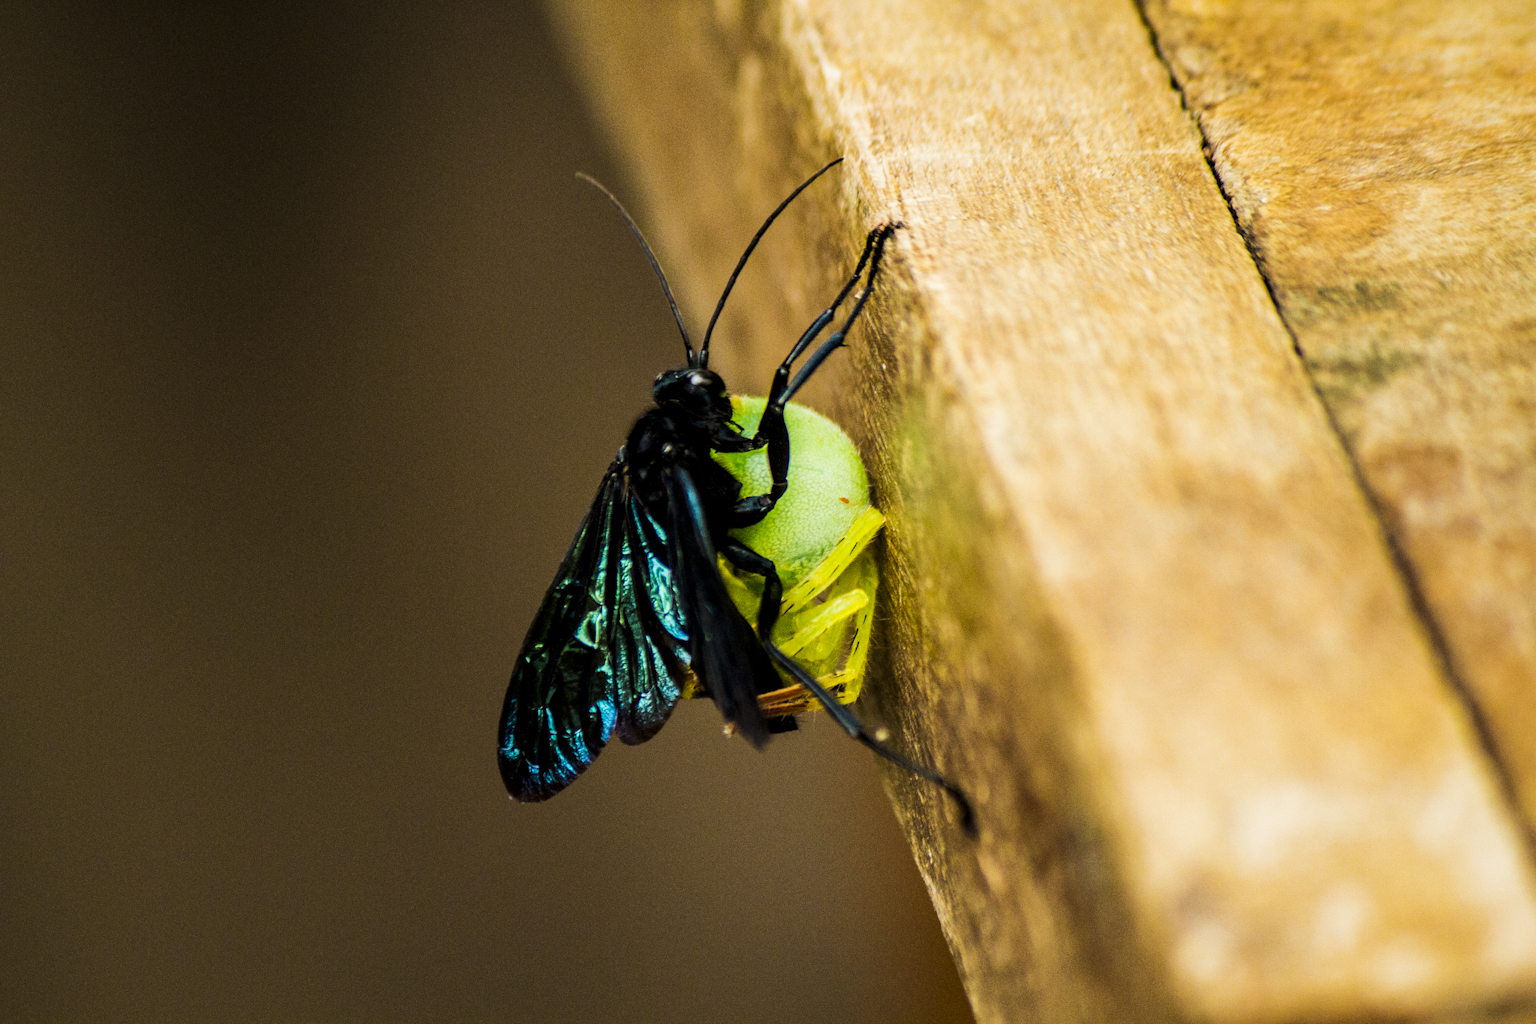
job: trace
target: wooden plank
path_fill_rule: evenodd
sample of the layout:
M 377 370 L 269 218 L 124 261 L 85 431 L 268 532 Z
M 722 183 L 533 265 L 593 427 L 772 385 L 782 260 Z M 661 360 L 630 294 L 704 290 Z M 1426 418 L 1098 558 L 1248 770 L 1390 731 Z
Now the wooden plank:
M 756 220 L 803 174 L 834 152 L 849 157 L 839 184 L 807 199 L 727 324 L 736 381 L 758 382 L 817 307 L 868 225 L 901 219 L 890 276 L 858 341 L 841 412 L 863 442 L 890 521 L 882 619 L 889 665 L 870 689 L 902 741 L 972 789 L 983 835 L 968 842 L 930 789 L 887 778 L 980 1020 L 1342 1020 L 1521 1005 L 1536 989 L 1536 899 L 1529 856 L 1472 726 L 1415 614 L 1378 525 L 1240 238 L 1135 8 L 1124 0 L 810 2 L 622 5 L 566 0 L 553 6 L 597 109 L 634 170 L 663 255 L 699 320 Z
M 1212 158 L 1310 370 L 1401 550 L 1445 643 L 1448 662 L 1476 701 L 1529 821 L 1536 821 L 1536 4 L 1423 0 L 1338 5 L 1307 0 L 1220 3 L 1150 0 L 1146 13 L 1211 146 Z

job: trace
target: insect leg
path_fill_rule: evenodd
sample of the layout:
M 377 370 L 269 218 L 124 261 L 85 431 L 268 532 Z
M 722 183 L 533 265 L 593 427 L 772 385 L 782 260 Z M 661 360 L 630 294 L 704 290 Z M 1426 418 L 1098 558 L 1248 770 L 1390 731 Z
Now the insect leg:
M 757 629 L 759 637 L 767 637 L 777 622 L 780 613 L 782 598 L 782 584 L 774 562 L 736 539 L 728 537 L 719 550 L 733 565 L 742 570 L 762 577 L 764 581 L 763 593 L 759 607 Z
M 874 229 L 867 235 L 864 247 L 855 269 L 848 280 L 830 305 L 812 323 L 797 341 L 777 370 L 769 395 L 770 402 L 789 384 L 792 366 L 832 320 L 840 307 L 862 278 L 865 268 L 878 247 L 883 247 L 884 241 L 899 225 L 887 224 Z
M 790 455 L 788 434 L 784 419 L 784 406 L 833 350 L 841 346 L 848 331 L 868 300 L 883 254 L 885 243 L 900 225 L 889 222 L 870 231 L 855 270 L 833 301 L 806 330 L 777 369 L 758 427 L 746 450 L 753 450 L 766 445 L 772 484 L 769 493 L 744 498 L 736 504 L 734 526 L 746 526 L 760 521 L 787 489 Z M 868 282 L 843 326 L 817 348 L 801 371 L 791 379 L 792 365 L 819 336 L 863 277 L 866 267 L 870 270 Z
M 774 562 L 738 541 L 729 538 L 719 550 L 737 568 L 761 576 L 765 582 L 758 618 L 758 638 L 774 663 L 789 673 L 813 695 L 849 736 L 892 763 L 914 775 L 937 785 L 952 797 L 959 808 L 962 828 L 970 836 L 976 835 L 975 815 L 969 800 L 961 790 L 933 769 L 920 765 L 897 753 L 871 735 L 850 709 L 843 705 L 802 666 L 779 649 L 769 638 L 778 617 L 782 588 Z
M 869 254 L 869 275 L 865 289 L 861 292 L 843 325 L 814 351 L 801 369 L 777 398 L 777 410 L 782 414 L 782 408 L 805 383 L 831 353 L 843 345 L 845 335 L 859 316 L 871 295 L 882 262 L 885 244 L 900 225 L 895 223 L 889 223 L 872 231 L 866 243 L 867 248 L 873 247 Z M 764 420 L 774 408 L 774 398 L 770 395 L 770 403 L 764 414 Z

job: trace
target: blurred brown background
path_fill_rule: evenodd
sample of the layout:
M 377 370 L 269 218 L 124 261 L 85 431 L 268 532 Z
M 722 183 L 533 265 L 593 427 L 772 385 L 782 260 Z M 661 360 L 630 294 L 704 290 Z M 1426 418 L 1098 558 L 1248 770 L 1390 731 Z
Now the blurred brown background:
M 509 668 L 530 617 L 655 372 L 678 360 L 677 338 L 644 261 L 604 201 L 571 175 L 588 169 L 624 194 L 628 183 L 601 148 L 537 10 L 525 5 L 238 7 L 139 10 L 37 5 L 0 10 L 0 540 L 4 643 L 0 692 L 0 1010 L 8 1020 L 408 1020 L 927 1021 L 968 1019 L 948 955 L 869 758 L 823 720 L 761 754 L 722 737 L 713 707 L 694 701 L 647 747 L 610 749 L 583 781 L 551 804 L 509 803 L 494 768 L 493 735 Z

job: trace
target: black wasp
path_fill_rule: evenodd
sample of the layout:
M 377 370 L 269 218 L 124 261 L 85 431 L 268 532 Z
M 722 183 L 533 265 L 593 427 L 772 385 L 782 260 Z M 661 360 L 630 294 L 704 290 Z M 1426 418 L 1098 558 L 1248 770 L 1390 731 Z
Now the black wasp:
M 707 367 L 710 335 L 737 278 L 764 233 L 796 196 L 841 160 L 835 160 L 802 183 L 765 219 L 732 272 L 698 349 L 694 348 L 664 274 L 635 222 L 613 195 L 592 179 L 623 216 L 651 261 L 683 338 L 688 365 L 659 374 L 653 385 L 654 406 L 640 416 L 611 466 L 527 634 L 506 694 L 498 739 L 499 766 L 510 795 L 521 801 L 543 801 L 563 789 L 590 765 L 612 735 L 632 745 L 652 738 L 688 690 L 701 688 L 717 705 L 730 727 L 760 748 L 771 734 L 797 727 L 779 703 L 765 716 L 758 697 L 786 691 L 781 672 L 804 688 L 804 702 L 816 699 L 848 734 L 890 761 L 944 788 L 957 802 L 966 831 L 974 830 L 971 807 L 962 792 L 932 770 L 914 763 L 886 747 L 808 670 L 769 639 L 780 616 L 783 588 L 775 562 L 732 534 L 763 521 L 793 481 L 786 405 L 829 355 L 840 346 L 873 291 L 887 243 L 899 225 L 887 223 L 869 232 L 855 271 L 828 308 L 814 320 L 779 366 L 756 429 L 749 435 L 736 424 L 725 382 Z M 767 492 L 742 497 L 742 482 L 716 459 L 716 454 L 765 451 L 772 481 Z M 760 580 L 756 632 L 733 600 L 720 567 L 720 557 L 737 572 Z M 866 282 L 840 328 L 816 342 L 862 279 Z M 797 373 L 791 367 L 809 349 L 810 355 Z

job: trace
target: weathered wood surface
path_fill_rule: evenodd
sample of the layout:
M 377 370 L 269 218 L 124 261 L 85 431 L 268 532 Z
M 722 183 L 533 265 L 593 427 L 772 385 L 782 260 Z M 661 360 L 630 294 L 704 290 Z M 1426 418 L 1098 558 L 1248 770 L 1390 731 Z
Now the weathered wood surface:
M 1536 820 L 1536 4 L 1529 2 L 1214 3 L 1150 0 L 1146 13 L 1209 143 L 1212 159 L 1316 381 L 1444 640 L 1450 668 L 1475 699 L 1529 820 Z
M 849 158 L 837 182 L 811 193 L 745 281 L 720 337 L 728 380 L 757 386 L 846 266 L 864 230 L 884 218 L 902 220 L 888 276 L 840 388 L 821 392 L 861 439 L 890 520 L 881 624 L 889 662 L 870 690 L 902 741 L 975 793 L 983 835 L 968 842 L 932 791 L 891 775 L 891 789 L 980 1021 L 1333 1020 L 1526 1014 L 1536 993 L 1536 892 L 1527 837 L 1438 651 L 1366 493 L 1253 262 L 1136 7 L 1122 0 L 606 4 L 600 0 L 562 0 L 553 6 L 584 83 L 642 189 L 641 213 L 697 322 L 758 219 L 803 175 L 835 153 Z

